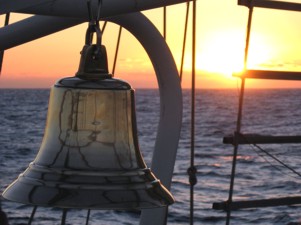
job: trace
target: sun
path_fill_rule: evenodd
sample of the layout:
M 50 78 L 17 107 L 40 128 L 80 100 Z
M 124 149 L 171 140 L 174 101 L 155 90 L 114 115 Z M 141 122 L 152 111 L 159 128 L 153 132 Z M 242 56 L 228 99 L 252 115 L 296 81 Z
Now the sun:
M 204 70 L 208 72 L 220 74 L 227 77 L 231 77 L 233 72 L 238 72 L 244 70 L 244 62 L 245 40 L 245 35 L 240 32 L 236 31 L 220 31 L 222 32 L 215 33 L 209 36 L 204 40 L 199 40 L 204 42 L 198 50 L 197 60 L 197 64 L 196 66 L 198 70 Z M 266 44 L 263 37 L 259 35 L 256 34 L 252 35 L 249 49 L 248 67 L 257 67 L 261 64 L 268 60 L 270 55 Z
M 203 46 L 198 55 L 197 62 L 197 69 L 204 70 L 210 72 L 222 74 L 227 76 L 231 76 L 231 72 L 243 69 L 243 41 L 240 40 L 239 36 L 237 36 L 232 33 L 227 33 L 221 32 L 223 33 L 217 33 L 206 40 Z

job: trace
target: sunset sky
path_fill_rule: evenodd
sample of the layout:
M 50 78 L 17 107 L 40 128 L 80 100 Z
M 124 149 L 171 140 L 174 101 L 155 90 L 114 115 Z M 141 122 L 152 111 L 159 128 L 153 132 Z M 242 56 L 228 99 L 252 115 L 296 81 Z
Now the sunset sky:
M 239 81 L 231 76 L 232 71 L 237 71 L 243 68 L 243 60 L 248 9 L 246 7 L 237 5 L 237 0 L 197 0 L 197 7 L 197 88 L 237 88 Z M 14 48 L 6 51 L 0 81 L 0 88 L 48 88 L 57 80 L 61 78 L 74 75 L 78 67 L 80 54 L 84 41 L 87 24 L 83 24 Z M 301 32 L 300 28 L 301 14 L 297 12 L 255 8 L 253 18 L 248 68 L 301 71 Z M 129 81 L 134 88 L 156 88 L 157 84 L 151 62 L 141 46 L 131 34 L 123 30 L 115 77 Z M 173 6 L 167 7 L 167 42 L 173 54 L 178 67 L 180 66 L 186 4 L 180 4 Z M 112 67 L 117 37 L 118 26 L 109 23 L 104 33 L 103 43 L 108 49 L 110 69 Z M 276 88 L 301 87 L 301 82 L 248 80 L 247 87 Z M 186 53 L 184 79 L 182 85 L 185 89 L 190 87 L 191 55 L 191 22 L 188 36 Z M 163 9 L 156 9 L 143 12 L 150 18 L 160 31 L 162 31 Z M 12 14 L 11 22 L 19 20 L 25 15 Z M 4 15 L 0 15 L 1 27 L 4 22 Z

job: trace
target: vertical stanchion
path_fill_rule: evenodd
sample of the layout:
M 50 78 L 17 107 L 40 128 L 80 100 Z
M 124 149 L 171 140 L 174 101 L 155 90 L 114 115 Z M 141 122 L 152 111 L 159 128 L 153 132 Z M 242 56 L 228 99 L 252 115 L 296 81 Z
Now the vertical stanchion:
M 227 211 L 226 225 L 230 225 L 231 210 L 232 196 L 233 198 L 234 183 L 236 168 L 237 157 L 238 147 L 238 142 L 236 141 L 236 137 L 237 137 L 241 130 L 242 112 L 243 108 L 243 104 L 245 85 L 245 78 L 243 77 L 242 76 L 240 93 L 239 100 L 239 105 L 237 119 L 236 130 L 234 136 L 234 146 L 233 155 L 232 166 L 230 184 L 228 201 L 227 202 L 227 207 L 226 211 Z M 248 69 L 247 68 L 248 55 L 249 47 L 250 36 L 252 17 L 253 12 L 253 8 L 250 4 L 249 9 L 249 11 L 247 28 L 246 41 L 244 59 L 244 70 Z
M 197 170 L 194 164 L 195 148 L 195 79 L 196 55 L 196 0 L 193 0 L 192 27 L 192 74 L 191 95 L 191 151 L 190 162 L 190 166 L 187 171 L 188 175 L 189 175 L 190 191 L 190 225 L 193 225 L 194 219 L 194 186 L 197 182 L 197 180 L 196 176 Z

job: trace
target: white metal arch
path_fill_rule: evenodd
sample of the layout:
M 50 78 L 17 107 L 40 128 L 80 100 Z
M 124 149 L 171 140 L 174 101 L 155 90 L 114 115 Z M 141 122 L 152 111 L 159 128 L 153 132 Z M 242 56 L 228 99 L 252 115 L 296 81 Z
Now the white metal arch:
M 152 170 L 156 175 L 168 189 L 170 188 L 173 171 L 176 158 L 176 155 L 182 120 L 182 96 L 179 75 L 171 53 L 165 41 L 154 25 L 141 13 L 136 13 L 110 18 L 108 20 L 118 24 L 125 28 L 135 36 L 145 49 L 149 56 L 153 64 L 156 74 L 159 86 L 161 103 L 160 110 L 160 119 L 152 163 Z M 167 214 L 167 208 L 161 209 L 151 209 L 143 210 L 140 222 L 141 225 L 161 225 L 166 224 Z

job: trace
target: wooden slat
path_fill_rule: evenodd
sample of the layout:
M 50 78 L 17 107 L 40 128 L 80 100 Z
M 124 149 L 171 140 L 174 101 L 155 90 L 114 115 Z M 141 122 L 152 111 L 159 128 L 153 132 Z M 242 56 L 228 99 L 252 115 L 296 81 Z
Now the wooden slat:
M 223 143 L 226 144 L 234 144 L 236 140 L 236 144 L 283 144 L 288 143 L 286 144 L 293 143 L 301 143 L 301 136 L 270 136 L 251 134 L 236 134 L 236 139 L 235 141 L 234 135 L 225 136 L 223 139 Z
M 238 5 L 241 5 L 249 7 L 256 7 L 265 8 L 282 10 L 297 11 L 301 11 L 301 5 L 300 3 L 288 2 L 281 1 L 263 0 L 238 0 Z
M 241 73 L 234 73 L 233 76 L 236 77 L 244 78 L 259 79 L 264 79 L 283 80 L 301 80 L 301 72 L 280 71 L 278 71 L 260 70 L 247 70 Z
M 292 197 L 275 198 L 269 199 L 254 200 L 246 201 L 240 201 L 232 202 L 230 205 L 228 202 L 224 202 L 214 203 L 213 204 L 212 208 L 216 210 L 235 210 L 249 208 L 271 207 L 278 206 L 288 205 L 292 205 L 301 204 L 301 196 L 296 196 Z

